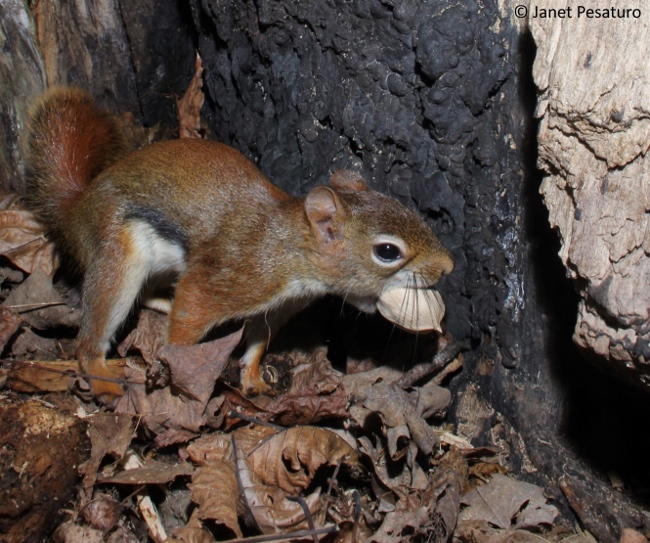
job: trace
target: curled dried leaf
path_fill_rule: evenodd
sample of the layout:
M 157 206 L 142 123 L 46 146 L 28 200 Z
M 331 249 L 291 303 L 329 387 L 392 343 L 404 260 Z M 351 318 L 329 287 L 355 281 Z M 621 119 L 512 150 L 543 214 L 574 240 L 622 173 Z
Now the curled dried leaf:
M 0 253 L 10 259 L 13 264 L 29 274 L 39 269 L 49 276 L 53 276 L 59 264 L 58 258 L 53 243 L 46 239 L 43 226 L 38 222 L 32 212 L 25 210 L 12 208 L 0 210 Z
M 377 304 L 378 310 L 385 318 L 399 327 L 409 331 L 429 331 L 434 330 L 441 332 L 440 322 L 444 316 L 445 306 L 439 293 L 432 289 L 421 289 L 399 287 L 389 289 L 383 292 Z
M 263 534 L 270 534 L 302 530 L 308 528 L 308 523 L 302 506 L 295 501 L 289 500 L 287 492 L 275 484 L 265 484 L 252 465 L 238 446 L 236 464 L 239 483 L 248 509 L 255 522 Z M 320 509 L 320 488 L 304 499 L 310 515 L 315 515 Z
M 290 428 L 275 435 L 254 450 L 248 457 L 251 468 L 266 484 L 278 486 L 290 494 L 295 494 L 308 487 L 316 471 L 324 464 L 336 465 L 340 460 L 349 465 L 359 465 L 358 456 L 356 451 L 343 439 L 335 433 L 323 428 L 304 426 Z
M 192 493 L 191 499 L 199 506 L 198 518 L 202 520 L 209 519 L 230 529 L 240 539 L 242 535 L 238 520 L 238 510 L 240 502 L 239 488 L 234 463 L 228 460 L 198 469 L 192 479 L 192 483 L 188 485 Z

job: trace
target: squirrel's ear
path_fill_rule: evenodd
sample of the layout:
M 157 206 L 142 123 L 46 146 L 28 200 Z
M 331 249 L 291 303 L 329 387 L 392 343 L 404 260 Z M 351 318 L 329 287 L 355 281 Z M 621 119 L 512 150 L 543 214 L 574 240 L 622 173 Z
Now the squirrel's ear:
M 368 190 L 368 187 L 364 180 L 359 173 L 351 170 L 338 170 L 331 176 L 330 181 L 331 186 L 339 190 L 356 191 L 361 191 Z
M 321 241 L 328 242 L 333 240 L 338 237 L 337 221 L 343 212 L 339 198 L 334 191 L 322 185 L 311 190 L 306 197 L 304 205 L 305 211 L 311 225 L 312 230 Z

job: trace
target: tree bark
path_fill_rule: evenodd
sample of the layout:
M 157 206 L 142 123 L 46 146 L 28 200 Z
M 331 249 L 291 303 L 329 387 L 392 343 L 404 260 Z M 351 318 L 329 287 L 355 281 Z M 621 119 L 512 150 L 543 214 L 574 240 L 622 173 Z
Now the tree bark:
M 630 13 L 625 18 L 589 19 L 585 16 L 562 19 L 531 19 L 530 27 L 538 48 L 533 75 L 540 92 L 537 114 L 541 119 L 539 134 L 539 166 L 548 173 L 541 187 L 551 224 L 560 231 L 562 241 L 561 258 L 580 295 L 580 300 L 574 340 L 581 348 L 614 372 L 644 387 L 650 387 L 650 208 L 650 158 L 646 155 L 650 142 L 650 66 L 645 45 L 650 41 L 650 23 L 644 2 L 627 2 L 625 9 L 638 8 L 638 18 Z M 569 7 L 571 2 L 559 2 L 556 8 Z

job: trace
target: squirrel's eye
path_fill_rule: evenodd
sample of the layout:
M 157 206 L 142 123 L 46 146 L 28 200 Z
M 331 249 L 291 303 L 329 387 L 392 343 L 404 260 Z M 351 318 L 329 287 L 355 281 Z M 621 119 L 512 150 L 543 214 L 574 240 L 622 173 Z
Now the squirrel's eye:
M 400 249 L 397 245 L 390 243 L 380 243 L 373 247 L 374 254 L 381 260 L 385 262 L 391 262 L 399 259 L 403 256 Z

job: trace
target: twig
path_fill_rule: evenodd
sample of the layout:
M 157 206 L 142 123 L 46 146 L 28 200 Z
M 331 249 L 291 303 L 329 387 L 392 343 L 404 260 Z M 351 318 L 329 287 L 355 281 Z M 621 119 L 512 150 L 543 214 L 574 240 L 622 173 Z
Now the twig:
M 233 418 L 237 418 L 244 421 L 259 425 L 268 427 L 279 430 L 286 430 L 286 427 L 285 427 L 261 420 L 261 419 L 243 414 L 233 410 L 228 412 L 228 417 Z
M 318 535 L 330 533 L 337 533 L 339 530 L 338 526 L 333 524 L 312 530 L 304 530 L 283 534 L 273 534 L 257 536 L 239 539 L 234 539 L 228 540 L 228 543 L 262 543 L 270 541 L 277 541 L 302 538 L 312 535 Z
M 355 506 L 355 511 L 352 541 L 357 541 L 357 534 L 359 522 L 362 510 L 359 492 L 354 488 L 352 494 Z
M 17 313 L 27 312 L 32 310 L 56 306 L 66 305 L 66 302 L 62 301 L 56 301 L 51 302 L 47 302 L 27 304 L 20 304 L 4 306 L 9 309 L 16 310 Z
M 297 495 L 295 496 L 288 496 L 287 500 L 298 503 L 302 509 L 308 524 L 309 529 L 313 532 L 316 529 L 314 524 L 312 515 L 308 505 L 302 496 Z M 318 543 L 318 539 L 316 535 L 312 533 L 312 536 L 314 543 Z
M 451 361 L 463 350 L 468 350 L 468 345 L 464 342 L 452 342 L 446 349 L 435 355 L 431 362 L 419 364 L 410 369 L 408 372 L 397 381 L 396 385 L 402 388 L 407 388 L 412 386 L 417 382 L 442 368 Z
M 147 526 L 151 539 L 157 543 L 162 543 L 168 538 L 156 507 L 147 492 L 137 496 L 136 499 L 143 519 Z M 142 467 L 142 463 L 133 451 L 127 451 L 126 460 L 124 464 L 124 470 L 126 471 Z

